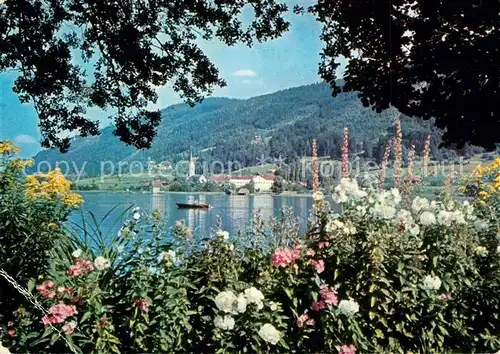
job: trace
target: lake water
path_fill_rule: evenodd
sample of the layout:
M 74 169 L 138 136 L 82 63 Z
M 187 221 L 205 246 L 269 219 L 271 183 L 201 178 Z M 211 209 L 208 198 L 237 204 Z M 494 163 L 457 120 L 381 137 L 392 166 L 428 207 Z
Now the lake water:
M 134 205 L 149 213 L 157 209 L 164 217 L 169 227 L 173 225 L 175 221 L 183 219 L 188 227 L 196 234 L 207 235 L 216 224 L 217 216 L 221 217 L 223 228 L 233 234 L 240 230 L 245 230 L 253 216 L 258 210 L 264 218 L 279 217 L 282 208 L 291 208 L 294 215 L 300 219 L 301 229 L 304 230 L 313 204 L 312 196 L 279 196 L 265 195 L 245 196 L 218 194 L 188 193 L 184 194 L 175 193 L 145 194 L 138 194 L 123 192 L 81 192 L 85 202 L 80 210 L 73 213 L 70 217 L 70 221 L 81 223 L 82 211 L 87 218 L 90 210 L 99 221 L 114 207 L 119 206 L 102 222 L 102 228 L 106 231 L 119 230 L 121 222 L 115 223 L 129 206 Z M 176 202 L 187 202 L 195 200 L 202 203 L 208 203 L 214 207 L 208 210 L 182 209 L 177 208 Z

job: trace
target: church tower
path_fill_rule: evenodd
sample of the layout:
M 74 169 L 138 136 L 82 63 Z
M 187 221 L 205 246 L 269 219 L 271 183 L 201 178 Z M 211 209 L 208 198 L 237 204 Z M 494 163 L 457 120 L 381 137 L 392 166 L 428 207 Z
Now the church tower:
M 192 150 L 190 153 L 189 167 L 188 172 L 188 178 L 190 178 L 195 175 L 195 163 L 192 154 Z

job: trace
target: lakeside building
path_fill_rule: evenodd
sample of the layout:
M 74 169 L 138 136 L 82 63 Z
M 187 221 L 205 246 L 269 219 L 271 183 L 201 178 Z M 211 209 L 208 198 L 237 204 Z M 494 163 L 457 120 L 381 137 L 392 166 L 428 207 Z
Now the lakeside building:
M 210 176 L 210 180 L 215 183 L 229 183 L 234 185 L 237 189 L 242 188 L 248 186 L 252 181 L 254 184 L 255 190 L 262 192 L 269 192 L 275 180 L 276 175 L 269 173 L 264 174 L 250 175 L 240 175 L 236 176 L 228 175 L 216 175 Z

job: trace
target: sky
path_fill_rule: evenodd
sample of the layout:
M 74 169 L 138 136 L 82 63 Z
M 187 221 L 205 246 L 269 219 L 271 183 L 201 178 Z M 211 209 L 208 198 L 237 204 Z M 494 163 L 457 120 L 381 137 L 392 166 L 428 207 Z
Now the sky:
M 322 44 L 319 38 L 321 31 L 321 26 L 309 15 L 298 16 L 290 13 L 287 18 L 291 23 L 291 29 L 280 38 L 263 43 L 257 43 L 251 48 L 241 45 L 229 47 L 217 41 L 205 42 L 200 42 L 200 46 L 212 61 L 219 69 L 221 77 L 226 80 L 227 86 L 223 88 L 216 88 L 212 96 L 238 98 L 247 98 L 261 95 L 292 87 L 310 84 L 321 81 L 317 73 Z M 0 140 L 10 139 L 21 147 L 22 156 L 26 157 L 33 156 L 40 148 L 39 142 L 40 138 L 37 117 L 31 103 L 21 104 L 17 96 L 11 89 L 16 76 L 15 72 L 0 73 Z M 179 97 L 169 86 L 158 88 L 159 100 L 150 108 L 161 109 L 182 101 Z M 95 109 L 88 112 L 88 116 L 92 119 L 100 119 L 102 128 L 109 124 L 106 112 Z M 306 5 L 312 0 L 290 0 L 289 3 Z

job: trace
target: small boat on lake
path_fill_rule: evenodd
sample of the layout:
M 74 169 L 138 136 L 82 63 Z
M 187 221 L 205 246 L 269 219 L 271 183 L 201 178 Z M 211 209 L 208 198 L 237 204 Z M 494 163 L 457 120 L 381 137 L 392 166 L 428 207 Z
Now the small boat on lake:
M 209 209 L 211 206 L 208 204 L 194 202 L 188 203 L 182 203 L 176 202 L 178 208 L 187 209 Z

